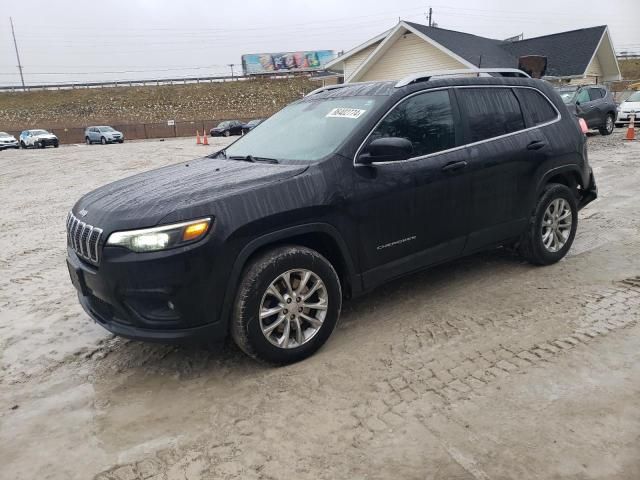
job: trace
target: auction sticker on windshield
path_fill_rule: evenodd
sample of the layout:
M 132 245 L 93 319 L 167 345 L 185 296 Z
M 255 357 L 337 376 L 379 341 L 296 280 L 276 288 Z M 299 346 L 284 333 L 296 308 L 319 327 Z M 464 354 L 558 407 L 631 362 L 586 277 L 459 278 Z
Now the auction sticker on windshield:
M 335 108 L 329 112 L 326 116 L 328 118 L 347 118 L 356 119 L 363 115 L 366 111 L 366 110 L 351 108 Z

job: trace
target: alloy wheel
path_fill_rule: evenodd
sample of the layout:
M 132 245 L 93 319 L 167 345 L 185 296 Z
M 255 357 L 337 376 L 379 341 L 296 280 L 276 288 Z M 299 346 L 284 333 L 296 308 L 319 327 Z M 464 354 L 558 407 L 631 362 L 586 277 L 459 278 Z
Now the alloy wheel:
M 614 129 L 614 121 L 611 115 L 608 115 L 606 121 L 606 125 L 605 127 L 608 133 L 612 133 Z
M 555 253 L 564 247 L 570 235 L 573 221 L 571 208 L 568 201 L 563 198 L 555 198 L 548 206 L 543 216 L 541 233 L 543 246 L 550 252 Z
M 259 309 L 259 320 L 262 333 L 269 342 L 277 347 L 284 349 L 296 348 L 310 341 L 320 330 L 327 314 L 328 302 L 328 292 L 326 286 L 319 276 L 309 270 L 303 269 L 294 269 L 286 272 L 277 277 L 268 287 L 262 298 Z

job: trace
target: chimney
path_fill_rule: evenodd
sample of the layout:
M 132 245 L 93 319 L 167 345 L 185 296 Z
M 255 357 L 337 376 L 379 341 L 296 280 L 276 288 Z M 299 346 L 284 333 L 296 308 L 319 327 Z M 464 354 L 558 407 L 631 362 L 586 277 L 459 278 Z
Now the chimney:
M 519 56 L 518 64 L 518 68 L 528 74 L 533 78 L 541 78 L 546 75 L 547 63 L 547 57 L 538 55 Z

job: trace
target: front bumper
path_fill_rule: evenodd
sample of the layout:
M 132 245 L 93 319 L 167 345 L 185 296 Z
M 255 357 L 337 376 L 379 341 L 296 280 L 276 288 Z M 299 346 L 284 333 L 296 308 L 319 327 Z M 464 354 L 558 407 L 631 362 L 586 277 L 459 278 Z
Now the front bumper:
M 19 144 L 16 140 L 15 142 L 7 143 L 0 143 L 0 150 L 9 149 L 13 148 L 16 149 L 20 149 Z
M 67 247 L 67 264 L 72 283 L 76 289 L 81 307 L 100 325 L 114 334 L 132 339 L 166 343 L 194 340 L 207 342 L 220 340 L 227 335 L 227 322 L 220 321 L 219 316 L 224 290 L 220 292 L 212 291 L 211 272 L 205 265 L 212 265 L 206 247 L 193 247 L 146 254 L 136 254 L 117 247 L 103 248 L 100 266 L 96 267 L 80 259 L 73 249 Z
M 43 147 L 50 146 L 55 146 L 59 144 L 59 140 L 56 138 L 48 138 L 44 139 L 38 139 L 36 143 L 40 143 Z

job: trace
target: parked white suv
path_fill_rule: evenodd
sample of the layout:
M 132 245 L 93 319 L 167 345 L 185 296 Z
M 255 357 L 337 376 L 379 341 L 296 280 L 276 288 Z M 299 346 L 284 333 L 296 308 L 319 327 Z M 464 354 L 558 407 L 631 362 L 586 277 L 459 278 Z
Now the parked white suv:
M 58 149 L 59 143 L 58 138 L 53 134 L 45 130 L 36 129 L 34 130 L 26 130 L 20 133 L 20 146 L 23 148 L 27 148 L 31 147 L 36 148 L 44 148 L 51 145 Z
M 626 123 L 629 123 L 631 114 L 635 112 L 635 122 L 638 123 L 638 118 L 640 115 L 640 91 L 635 92 L 617 107 L 617 111 L 616 126 L 621 126 Z

